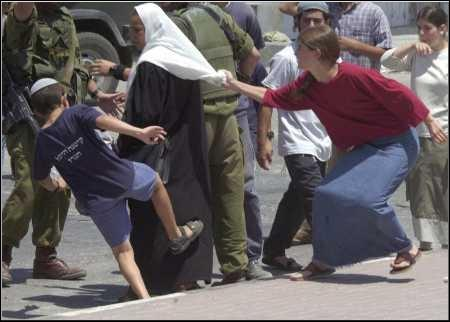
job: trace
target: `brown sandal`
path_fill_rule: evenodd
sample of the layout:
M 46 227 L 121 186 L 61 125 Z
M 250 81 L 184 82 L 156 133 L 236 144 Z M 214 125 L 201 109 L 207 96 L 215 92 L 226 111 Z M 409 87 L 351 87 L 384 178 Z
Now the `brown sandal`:
M 416 254 L 412 256 L 409 252 L 399 253 L 398 253 L 396 258 L 392 264 L 391 265 L 392 269 L 389 274 L 396 274 L 404 272 L 408 270 L 415 264 L 422 254 L 420 250 L 418 250 Z M 403 267 L 396 267 L 393 265 L 398 265 L 404 262 L 408 263 L 408 265 Z

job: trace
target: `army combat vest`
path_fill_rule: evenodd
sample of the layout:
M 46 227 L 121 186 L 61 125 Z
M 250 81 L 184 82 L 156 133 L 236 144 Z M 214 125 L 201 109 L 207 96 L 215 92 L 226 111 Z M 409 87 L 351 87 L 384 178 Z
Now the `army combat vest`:
M 228 40 L 220 26 L 204 9 L 195 7 L 179 11 L 177 15 L 183 18 L 189 25 L 192 33 L 193 43 L 215 70 L 225 69 L 233 73 L 233 76 L 236 77 L 236 66 L 234 61 L 232 48 Z M 214 86 L 204 81 L 200 82 L 201 93 L 204 101 L 233 96 L 238 96 L 235 92 Z M 220 12 L 216 13 L 220 16 Z

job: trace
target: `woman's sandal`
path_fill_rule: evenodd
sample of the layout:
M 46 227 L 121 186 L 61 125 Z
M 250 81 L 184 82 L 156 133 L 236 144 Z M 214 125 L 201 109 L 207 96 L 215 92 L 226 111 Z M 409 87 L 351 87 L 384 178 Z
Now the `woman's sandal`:
M 173 254 L 177 255 L 185 251 L 189 247 L 190 243 L 198 237 L 202 231 L 204 227 L 203 223 L 199 219 L 194 221 L 189 221 L 183 226 L 178 226 L 183 236 L 170 241 L 169 246 L 170 249 Z M 186 229 L 184 226 L 187 226 L 192 232 L 192 234 L 189 238 L 187 235 Z
M 284 262 L 277 259 L 278 255 L 277 257 L 272 257 L 264 256 L 261 262 L 269 266 L 277 268 L 284 271 L 293 272 L 297 272 L 302 270 L 302 266 L 299 264 L 292 258 L 285 257 L 285 261 Z
M 389 274 L 395 274 L 402 273 L 410 269 L 417 261 L 420 257 L 422 253 L 419 249 L 416 254 L 412 256 L 409 252 L 399 253 L 398 253 L 396 259 L 395 257 L 394 263 L 390 263 L 392 268 Z M 394 265 L 398 265 L 405 262 L 409 265 L 400 267 Z
M 335 268 L 320 269 L 316 264 L 312 263 L 311 263 L 307 265 L 307 267 L 300 273 L 296 273 L 289 276 L 290 280 L 295 281 L 302 281 L 309 280 L 321 277 L 329 276 L 335 272 Z

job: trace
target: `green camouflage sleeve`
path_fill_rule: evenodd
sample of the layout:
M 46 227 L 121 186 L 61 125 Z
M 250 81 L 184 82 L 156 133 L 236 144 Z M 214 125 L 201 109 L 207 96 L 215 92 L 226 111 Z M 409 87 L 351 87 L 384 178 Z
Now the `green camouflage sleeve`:
M 6 40 L 6 49 L 10 50 L 25 49 L 31 47 L 33 42 L 32 35 L 33 37 L 33 31 L 35 27 L 35 23 L 37 18 L 37 13 L 34 7 L 31 17 L 27 21 L 23 22 L 18 21 L 15 17 L 13 12 L 13 8 L 11 8 L 8 13 L 8 17 L 6 20 L 4 33 L 7 35 Z
M 185 35 L 192 43 L 195 43 L 194 34 L 194 33 L 191 27 L 188 22 L 184 19 L 174 14 L 173 14 L 169 16 L 171 17 L 170 18 L 175 24 Z
M 8 14 L 4 28 L 3 49 L 4 61 L 9 70 L 13 80 L 20 83 L 30 80 L 32 72 L 32 64 L 33 45 L 35 41 L 34 37 L 37 36 L 35 32 L 37 15 L 36 9 L 34 7 L 31 17 L 27 21 L 23 22 L 18 21 L 14 16 L 12 7 Z
M 61 38 L 64 44 L 64 48 L 59 52 L 55 52 L 55 64 L 57 67 L 57 79 L 64 83 L 65 85 L 70 86 L 70 83 L 75 67 L 80 67 L 81 62 L 80 59 L 80 54 L 79 43 L 74 22 L 72 16 L 63 16 L 64 18 L 59 21 L 56 26 L 61 32 Z
M 235 21 L 233 17 L 224 11 L 222 9 L 223 15 L 223 23 L 233 34 L 235 38 L 235 42 L 231 44 L 233 50 L 234 60 L 238 61 L 242 60 L 250 54 L 254 45 L 252 38 L 243 30 L 239 26 Z

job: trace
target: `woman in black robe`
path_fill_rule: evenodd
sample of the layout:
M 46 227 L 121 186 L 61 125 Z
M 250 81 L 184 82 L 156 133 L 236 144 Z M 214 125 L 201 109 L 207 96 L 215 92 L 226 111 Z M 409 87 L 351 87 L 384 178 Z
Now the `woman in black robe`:
M 138 62 L 128 93 L 124 121 L 136 126 L 159 125 L 166 130 L 170 148 L 170 171 L 166 188 L 172 203 L 177 222 L 182 223 L 199 218 L 204 224 L 204 230 L 196 241 L 181 255 L 174 256 L 167 251 L 168 242 L 161 224 L 151 202 L 129 201 L 130 212 L 133 228 L 130 239 L 135 251 L 135 258 L 147 287 L 152 290 L 152 294 L 163 294 L 179 290 L 191 289 L 199 281 L 210 282 L 212 274 L 212 258 L 213 254 L 211 209 L 210 205 L 211 195 L 209 183 L 206 134 L 199 81 L 182 79 L 148 60 Z M 138 148 L 142 147 L 141 143 L 129 136 L 120 136 L 118 144 L 121 156 L 127 157 Z M 150 7 L 151 4 L 141 5 Z

